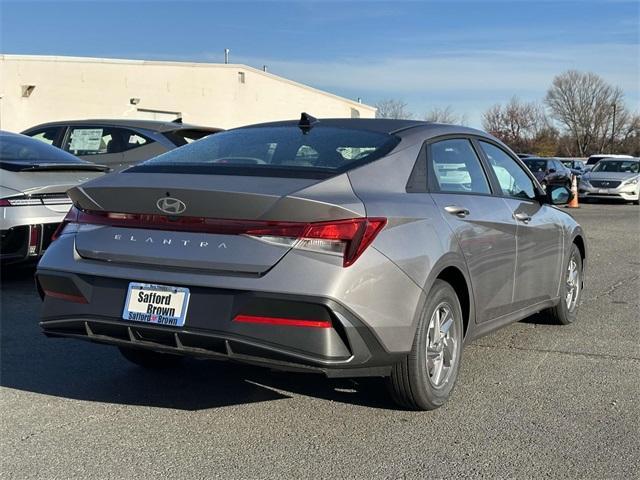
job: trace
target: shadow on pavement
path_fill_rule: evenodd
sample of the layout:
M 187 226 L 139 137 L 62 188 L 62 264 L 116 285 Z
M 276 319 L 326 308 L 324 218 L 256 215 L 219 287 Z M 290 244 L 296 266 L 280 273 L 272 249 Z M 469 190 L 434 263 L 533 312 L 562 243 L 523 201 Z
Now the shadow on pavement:
M 332 380 L 318 374 L 306 374 L 273 372 L 265 368 L 245 366 L 228 362 L 188 359 L 180 367 L 159 371 L 150 371 L 131 364 L 122 358 L 115 347 L 59 338 L 46 338 L 40 331 L 38 324 L 40 304 L 33 281 L 33 268 L 2 269 L 0 343 L 0 386 L 54 396 L 89 401 L 193 410 L 292 398 L 289 393 L 378 408 L 397 409 L 388 396 L 380 379 L 348 380 Z

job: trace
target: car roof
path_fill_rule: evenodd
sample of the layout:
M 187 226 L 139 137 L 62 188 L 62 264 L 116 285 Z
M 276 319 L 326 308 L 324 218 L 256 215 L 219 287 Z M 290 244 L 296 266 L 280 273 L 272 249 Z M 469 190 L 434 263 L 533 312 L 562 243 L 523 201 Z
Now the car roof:
M 221 131 L 223 129 L 212 127 L 208 127 L 189 124 L 176 122 L 150 120 L 130 119 L 87 119 L 83 120 L 73 120 L 49 122 L 41 124 L 31 127 L 24 131 L 53 126 L 78 126 L 89 125 L 112 126 L 134 128 L 138 128 L 161 132 L 181 130 L 203 130 L 213 132 Z
M 339 128 L 347 128 L 359 130 L 365 130 L 391 134 L 413 129 L 435 130 L 436 129 L 445 131 L 450 130 L 450 133 L 465 133 L 477 135 L 488 136 L 485 132 L 467 127 L 456 125 L 442 124 L 431 122 L 417 120 L 403 119 L 381 119 L 377 118 L 373 119 L 353 118 L 320 118 L 317 125 Z M 298 126 L 300 120 L 287 120 L 285 121 L 279 121 L 253 124 L 241 127 L 235 129 L 266 127 Z
M 640 157 L 632 157 L 628 156 L 630 157 L 612 157 L 604 158 L 600 160 L 601 162 L 618 161 L 640 161 Z

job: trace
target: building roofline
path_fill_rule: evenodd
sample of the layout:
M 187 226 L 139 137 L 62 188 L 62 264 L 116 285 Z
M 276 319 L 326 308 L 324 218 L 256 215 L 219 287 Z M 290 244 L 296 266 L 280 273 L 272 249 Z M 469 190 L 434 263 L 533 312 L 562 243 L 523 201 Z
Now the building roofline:
M 361 107 L 375 112 L 377 107 L 362 103 L 291 80 L 287 78 L 264 71 L 248 65 L 231 63 L 227 64 L 222 63 L 202 62 L 191 62 L 156 60 L 125 59 L 111 58 L 68 56 L 42 55 L 0 54 L 0 60 L 14 60 L 37 61 L 62 62 L 89 63 L 114 64 L 149 65 L 178 66 L 185 67 L 208 68 L 221 68 L 242 69 L 282 82 L 310 91 L 331 97 L 349 104 L 355 107 Z

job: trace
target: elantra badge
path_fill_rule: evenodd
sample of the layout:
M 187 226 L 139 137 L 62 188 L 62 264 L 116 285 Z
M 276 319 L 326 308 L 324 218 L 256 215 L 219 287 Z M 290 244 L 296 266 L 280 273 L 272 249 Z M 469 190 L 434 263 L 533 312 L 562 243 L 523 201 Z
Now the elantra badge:
M 156 206 L 159 210 L 165 213 L 174 215 L 183 213 L 186 209 L 186 204 L 182 201 L 176 198 L 168 197 L 163 197 L 157 200 Z

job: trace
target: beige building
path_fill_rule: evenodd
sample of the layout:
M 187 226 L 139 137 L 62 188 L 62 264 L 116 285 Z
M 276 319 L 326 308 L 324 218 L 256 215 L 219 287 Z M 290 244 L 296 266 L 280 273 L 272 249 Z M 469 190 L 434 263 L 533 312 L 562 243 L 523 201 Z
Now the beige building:
M 298 118 L 301 112 L 305 111 L 317 117 L 353 117 L 372 118 L 376 115 L 374 107 L 328 93 L 245 65 L 232 64 L 193 63 L 47 56 L 0 55 L 0 129 L 18 132 L 40 123 L 62 120 L 96 118 L 130 118 L 172 120 L 180 117 L 187 123 L 226 128 L 266 121 Z

